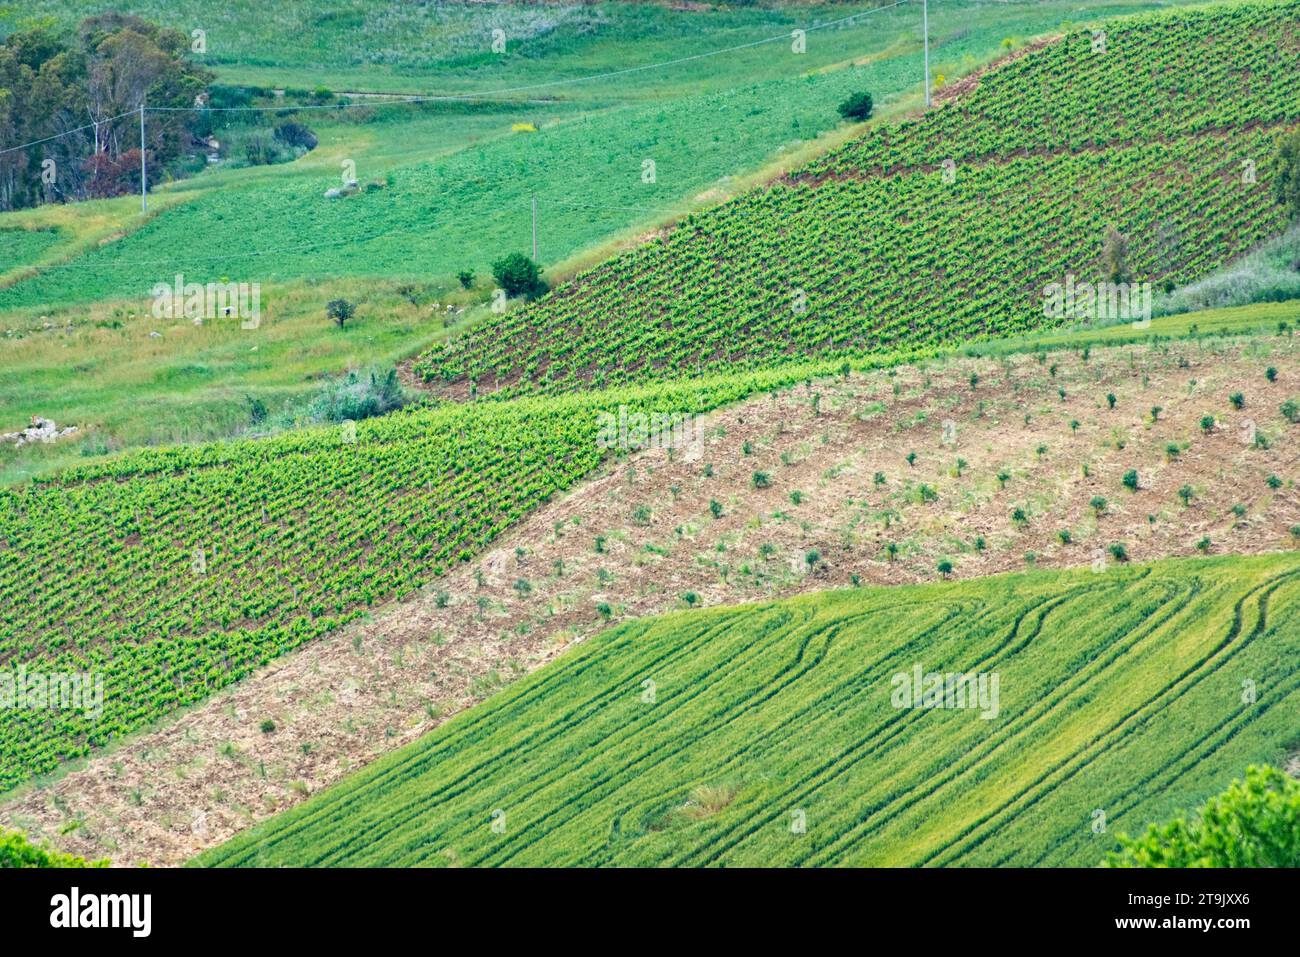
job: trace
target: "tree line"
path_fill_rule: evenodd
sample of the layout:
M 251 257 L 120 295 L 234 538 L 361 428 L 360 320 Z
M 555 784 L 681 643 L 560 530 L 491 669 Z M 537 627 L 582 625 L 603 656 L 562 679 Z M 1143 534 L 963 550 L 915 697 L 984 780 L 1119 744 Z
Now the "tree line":
M 13 34 L 0 43 L 0 151 L 0 193 L 0 210 L 12 210 L 47 203 L 109 197 L 140 190 L 140 106 L 181 108 L 179 112 L 149 112 L 144 145 L 150 172 L 175 169 L 196 156 L 198 113 L 191 110 L 204 103 L 213 74 L 187 58 L 192 40 L 184 34 L 129 15 L 107 13 L 82 20 L 76 28 L 62 31 L 41 27 Z M 29 143 L 36 144 L 16 150 L 10 148 Z

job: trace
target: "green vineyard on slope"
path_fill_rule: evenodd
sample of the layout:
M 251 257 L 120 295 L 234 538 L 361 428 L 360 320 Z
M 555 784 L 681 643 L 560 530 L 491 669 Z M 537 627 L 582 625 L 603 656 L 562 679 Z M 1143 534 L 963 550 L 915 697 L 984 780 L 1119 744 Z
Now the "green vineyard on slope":
M 1300 677 L 1290 665 L 1300 651 L 1300 553 L 1245 558 L 1165 561 L 1149 565 L 1017 574 L 955 583 L 824 592 L 780 602 L 668 615 L 615 627 L 419 740 L 196 860 L 206 865 L 1096 865 L 1121 831 L 1133 833 L 1197 804 L 1254 761 L 1275 759 L 1296 742 Z M 978 707 L 910 707 L 897 693 L 915 670 L 985 676 L 988 695 Z
M 755 191 L 680 223 L 673 231 L 580 275 L 536 304 L 486 321 L 426 353 L 416 367 L 430 382 L 475 383 L 482 388 L 553 392 L 820 356 L 833 357 L 1031 331 L 1063 322 L 1044 315 L 1043 290 L 1073 274 L 1089 282 L 1101 280 L 1104 237 L 1112 227 L 1128 239 L 1126 270 L 1134 281 L 1182 285 L 1215 270 L 1283 227 L 1285 218 L 1270 189 L 1280 137 L 1300 118 L 1300 1 L 1141 16 L 1104 24 L 1104 53 L 1092 31 L 1077 31 L 988 75 L 972 93 L 896 127 L 882 127 L 768 188 Z
M 543 399 L 456 405 L 264 439 L 142 451 L 71 469 L 26 486 L 0 489 L 0 669 L 9 674 L 23 664 L 31 673 L 99 675 L 103 681 L 103 714 L 91 721 L 79 709 L 0 709 L 0 791 L 193 702 L 285 651 L 341 625 L 377 603 L 411 594 L 596 467 L 607 452 L 597 445 L 599 412 L 696 413 L 788 380 L 796 373 L 724 378 L 708 383 Z

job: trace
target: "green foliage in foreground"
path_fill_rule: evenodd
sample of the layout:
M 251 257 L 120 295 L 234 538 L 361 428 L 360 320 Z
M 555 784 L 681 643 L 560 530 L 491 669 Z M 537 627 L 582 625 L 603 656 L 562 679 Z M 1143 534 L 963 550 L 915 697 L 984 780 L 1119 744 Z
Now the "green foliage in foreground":
M 1162 826 L 1152 825 L 1141 838 L 1120 837 L 1122 851 L 1109 853 L 1105 864 L 1112 867 L 1300 867 L 1300 783 L 1274 767 L 1248 767 L 1245 781 L 1235 780 L 1224 793 L 1210 798 L 1190 822 L 1181 816 Z
M 53 850 L 45 846 L 36 846 L 31 844 L 21 832 L 0 829 L 0 868 L 100 868 L 109 866 L 107 860 L 88 862 L 83 858 Z
M 1031 572 L 945 584 L 823 592 L 780 602 L 680 613 L 618 625 L 419 740 L 198 859 L 207 865 L 1092 865 L 1115 846 L 1114 834 L 1186 812 L 1248 763 L 1274 759 L 1294 740 L 1300 695 L 1300 553 L 1240 559 L 1174 560 L 1106 571 Z M 897 678 L 916 669 L 998 676 L 997 711 L 896 707 Z M 1242 704 L 1242 683 L 1249 678 L 1259 690 L 1254 703 Z

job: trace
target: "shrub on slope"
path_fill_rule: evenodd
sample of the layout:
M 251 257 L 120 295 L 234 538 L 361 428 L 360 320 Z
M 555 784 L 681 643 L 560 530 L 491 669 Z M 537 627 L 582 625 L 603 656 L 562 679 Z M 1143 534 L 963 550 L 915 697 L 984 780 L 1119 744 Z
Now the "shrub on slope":
M 1120 837 L 1122 849 L 1107 856 L 1108 867 L 1300 867 L 1300 784 L 1275 767 L 1249 767 L 1244 781 L 1235 780 L 1225 792 L 1210 799 L 1190 821 L 1180 816 L 1164 825 L 1151 825 L 1146 834 L 1138 838 Z

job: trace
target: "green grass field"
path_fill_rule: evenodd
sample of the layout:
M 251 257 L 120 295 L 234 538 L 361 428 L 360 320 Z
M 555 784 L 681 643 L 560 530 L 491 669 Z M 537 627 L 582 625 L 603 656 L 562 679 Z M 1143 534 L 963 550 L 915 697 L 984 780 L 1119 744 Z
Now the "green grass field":
M 322 146 L 296 163 L 272 170 L 219 170 L 165 188 L 185 194 L 170 213 L 140 224 L 124 209 L 123 239 L 67 257 L 70 247 L 56 246 L 41 260 L 52 267 L 0 290 L 0 312 L 111 298 L 143 298 L 161 275 L 181 270 L 200 282 L 226 275 L 269 284 L 299 277 L 398 277 L 450 283 L 455 272 L 468 266 L 483 275 L 501 249 L 529 247 L 532 197 L 539 198 L 539 257 L 552 267 L 595 245 L 633 236 L 640 229 L 718 199 L 707 195 L 838 128 L 835 106 L 854 90 L 869 89 L 883 105 L 916 98 L 922 68 L 914 16 L 902 7 L 811 36 L 809 52 L 796 57 L 786 45 L 767 45 L 688 63 L 690 83 L 675 69 L 636 75 L 632 89 L 613 80 L 559 88 L 554 99 L 538 102 L 507 96 L 469 108 L 463 103 L 367 108 L 364 123 L 340 123 L 327 113 L 307 114 L 306 121 L 321 125 Z M 588 37 L 555 59 L 542 49 L 520 58 L 547 77 L 598 74 L 619 56 L 607 33 L 638 45 L 639 55 L 655 63 L 754 38 L 710 14 L 675 14 L 654 8 L 616 7 L 604 16 L 600 44 Z M 934 72 L 966 70 L 1001 50 L 1002 39 L 1052 30 L 1072 13 L 1070 4 L 995 5 L 963 0 L 936 12 Z M 389 189 L 339 202 L 324 199 L 345 158 L 354 161 L 361 180 L 393 176 Z M 646 53 L 644 19 L 697 17 L 689 34 L 681 24 Z M 760 37 L 798 18 L 775 10 L 737 15 L 762 18 Z M 656 161 L 656 182 L 642 182 L 642 162 Z M 511 126 L 524 121 L 540 127 L 536 134 L 511 134 Z M 862 8 L 836 7 L 835 17 Z M 1144 6 L 1104 6 L 1126 12 Z
M 1202 801 L 1251 761 L 1275 759 L 1296 742 L 1300 681 L 1289 663 L 1300 648 L 1300 555 L 1283 554 L 1238 560 L 1165 561 L 1151 566 L 1012 575 L 952 584 L 827 592 L 782 602 L 670 615 L 614 628 L 422 739 L 197 860 L 208 865 L 1095 865 L 1120 831 L 1131 831 Z M 919 665 L 927 672 L 981 673 L 999 678 L 997 711 L 895 707 L 895 678 Z M 1242 703 L 1244 687 L 1255 688 L 1255 704 Z
M 669 3 L 631 2 L 560 5 L 507 5 L 458 2 L 392 6 L 361 0 L 316 0 L 277 6 L 239 0 L 214 6 L 201 0 L 36 0 L 0 6 L 0 37 L 31 23 L 68 23 L 105 10 L 129 12 L 188 33 L 197 28 L 207 31 L 207 53 L 198 57 L 225 82 L 312 89 L 319 84 L 343 91 L 481 94 L 524 86 L 531 95 L 574 99 L 603 98 L 613 91 L 621 98 L 656 99 L 715 87 L 717 64 L 708 60 L 688 62 L 661 76 L 632 72 L 592 90 L 571 82 L 575 78 L 696 56 L 722 47 L 741 46 L 810 26 L 809 62 L 819 65 L 864 55 L 859 38 L 848 32 L 819 28 L 888 2 L 778 2 L 675 9 Z M 1000 22 L 1011 36 L 1036 32 L 1035 25 L 1187 3 L 1099 1 L 1085 7 L 1061 0 L 958 0 L 933 4 L 931 19 L 936 44 L 947 52 L 959 47 L 967 31 Z M 771 51 L 760 46 L 736 51 L 735 60 L 749 73 L 769 66 Z M 919 13 L 906 5 L 892 14 L 891 32 L 905 21 L 909 38 L 919 42 Z M 506 54 L 491 51 L 494 28 L 505 32 Z

